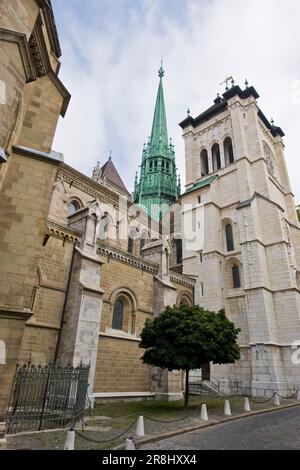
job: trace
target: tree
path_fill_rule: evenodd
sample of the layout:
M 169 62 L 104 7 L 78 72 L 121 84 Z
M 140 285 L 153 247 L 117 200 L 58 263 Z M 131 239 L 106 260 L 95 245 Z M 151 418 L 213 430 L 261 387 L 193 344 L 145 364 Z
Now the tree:
M 185 406 L 188 407 L 189 391 L 189 371 L 200 368 L 207 363 L 222 364 L 233 363 L 240 358 L 240 351 L 237 341 L 237 337 L 240 330 L 235 328 L 234 324 L 227 319 L 224 309 L 217 313 L 205 310 L 198 306 L 191 307 L 186 305 L 179 306 L 169 307 L 153 320 L 147 320 L 141 335 L 141 342 L 138 346 L 146 350 L 141 360 L 146 364 L 169 370 L 184 370 L 186 374 L 185 399 Z

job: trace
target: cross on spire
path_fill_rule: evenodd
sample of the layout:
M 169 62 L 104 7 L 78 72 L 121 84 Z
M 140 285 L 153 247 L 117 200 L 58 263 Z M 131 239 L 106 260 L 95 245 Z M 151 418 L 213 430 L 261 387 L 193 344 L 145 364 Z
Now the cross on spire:
M 234 86 L 234 82 L 235 84 L 233 77 L 231 76 L 227 77 L 227 75 L 224 81 L 220 83 L 220 86 L 226 83 L 226 91 L 230 90 L 229 89 L 228 83 L 231 82 L 232 86 Z

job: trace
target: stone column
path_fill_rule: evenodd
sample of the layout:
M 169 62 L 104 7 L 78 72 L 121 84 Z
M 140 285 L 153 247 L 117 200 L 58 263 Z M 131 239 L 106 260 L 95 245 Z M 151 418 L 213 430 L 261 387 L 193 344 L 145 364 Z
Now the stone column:
M 144 258 L 160 265 L 159 272 L 154 281 L 153 298 L 153 311 L 157 317 L 168 306 L 172 306 L 176 304 L 177 296 L 177 288 L 170 282 L 169 265 L 170 246 L 168 240 L 160 240 L 148 244 L 144 247 L 143 252 Z M 152 386 L 156 393 L 156 398 L 160 400 L 166 400 L 171 401 L 183 399 L 182 386 L 182 377 L 181 372 L 177 371 L 169 372 L 168 371 L 153 367 L 151 370 L 151 380 Z
M 75 248 L 75 253 L 69 290 L 67 294 L 67 298 L 64 322 L 58 353 L 58 359 L 64 362 L 70 361 L 74 366 L 78 366 L 81 362 L 90 366 L 89 383 L 89 388 L 88 392 L 90 400 L 93 402 L 93 389 L 98 348 L 101 316 L 103 291 L 100 287 L 101 273 L 101 265 L 103 264 L 97 256 L 96 251 L 97 234 L 101 217 L 100 209 L 98 204 L 95 200 L 89 207 L 77 212 L 69 218 L 69 225 L 82 233 L 81 246 Z

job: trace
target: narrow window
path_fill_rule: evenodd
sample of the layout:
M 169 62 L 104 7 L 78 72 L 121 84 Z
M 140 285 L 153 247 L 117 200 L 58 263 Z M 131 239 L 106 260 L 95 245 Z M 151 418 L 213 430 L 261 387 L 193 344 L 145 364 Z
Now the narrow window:
M 230 252 L 234 250 L 234 246 L 233 235 L 232 225 L 231 224 L 227 224 L 225 229 L 226 233 L 226 239 L 227 251 Z
M 241 287 L 240 278 L 239 266 L 235 265 L 232 268 L 232 274 L 233 284 L 233 288 L 236 289 Z
M 176 242 L 176 262 L 177 264 L 181 264 L 182 262 L 183 254 L 182 245 L 182 241 L 181 239 L 177 239 Z
M 201 204 L 201 196 L 198 196 L 198 204 Z
M 77 211 L 81 209 L 80 208 L 79 204 L 77 201 L 73 201 L 69 204 L 68 209 L 68 217 L 72 215 L 77 212 Z
M 200 263 L 204 262 L 203 261 L 203 252 L 200 252 Z
M 142 254 L 142 251 L 148 239 L 148 233 L 145 231 L 143 231 L 141 235 L 140 242 L 140 254 Z
M 202 282 L 200 285 L 200 289 L 201 297 L 205 296 L 204 295 L 204 285 Z
M 115 304 L 114 306 L 112 324 L 112 328 L 116 330 L 122 330 L 123 326 L 123 318 L 124 306 L 122 301 L 118 300 Z
M 128 246 L 128 252 L 131 254 L 133 254 L 134 248 L 134 242 L 137 238 L 137 230 L 135 229 L 131 229 L 129 233 Z
M 208 157 L 208 153 L 206 149 L 203 149 L 201 152 L 200 156 L 201 172 L 201 177 L 208 175 L 209 171 Z
M 220 150 L 219 143 L 218 145 L 217 143 L 213 145 L 212 150 L 212 157 L 213 167 L 213 171 L 216 171 L 221 168 L 221 161 Z
M 232 141 L 230 137 L 227 137 L 224 142 L 224 146 L 225 164 L 226 166 L 231 164 L 234 163 L 234 157 Z
M 105 241 L 108 233 L 109 224 L 109 221 L 107 216 L 105 216 L 101 219 L 99 229 L 99 236 L 100 240 Z

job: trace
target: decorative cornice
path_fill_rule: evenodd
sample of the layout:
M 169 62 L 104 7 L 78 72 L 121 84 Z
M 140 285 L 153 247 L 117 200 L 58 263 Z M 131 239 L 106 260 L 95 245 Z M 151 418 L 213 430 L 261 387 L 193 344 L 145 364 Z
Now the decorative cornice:
M 32 59 L 31 53 L 27 41 L 26 35 L 24 34 L 2 28 L 0 28 L 0 41 L 3 41 L 17 44 L 19 50 L 23 65 L 26 78 L 26 83 L 28 83 L 36 80 L 37 77 Z
M 66 242 L 74 244 L 75 243 L 79 243 L 80 241 L 80 233 L 73 230 L 66 226 L 63 226 L 55 222 L 50 219 L 46 219 L 46 224 L 50 235 L 56 238 L 58 238 Z
M 95 199 L 97 199 L 104 203 L 117 207 L 118 201 L 116 195 L 110 191 L 105 187 L 94 181 L 90 178 L 74 169 L 62 163 L 58 172 L 57 178 L 89 195 Z M 109 197 L 107 194 L 109 191 Z
M 126 252 L 115 248 L 108 245 L 104 244 L 98 240 L 97 243 L 98 247 L 97 254 L 113 259 L 115 261 L 121 262 L 136 268 L 137 269 L 150 273 L 154 275 L 158 275 L 159 267 L 158 265 L 145 260 L 142 258 L 129 254 Z

